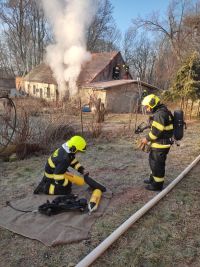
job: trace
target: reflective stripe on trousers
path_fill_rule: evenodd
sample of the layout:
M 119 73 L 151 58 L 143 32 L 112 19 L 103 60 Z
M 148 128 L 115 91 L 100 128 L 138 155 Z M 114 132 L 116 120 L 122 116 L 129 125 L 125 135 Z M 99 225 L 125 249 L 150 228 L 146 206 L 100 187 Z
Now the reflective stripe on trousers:
M 167 154 L 168 154 L 170 148 L 167 148 L 163 149 L 151 149 L 150 153 L 149 154 L 149 163 L 153 178 L 154 178 L 155 182 L 162 182 L 164 181 L 165 173 L 165 163 L 167 158 Z

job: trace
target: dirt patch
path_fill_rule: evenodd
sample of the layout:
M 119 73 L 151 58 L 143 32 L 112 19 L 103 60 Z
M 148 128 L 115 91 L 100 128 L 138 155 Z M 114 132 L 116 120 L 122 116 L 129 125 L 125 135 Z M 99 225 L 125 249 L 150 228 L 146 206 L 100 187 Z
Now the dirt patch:
M 118 194 L 114 195 L 110 203 L 111 207 L 117 207 L 117 208 L 121 207 L 125 204 L 131 205 L 132 204 L 142 202 L 146 202 L 150 199 L 155 195 L 155 193 L 148 191 L 145 190 L 143 185 L 139 187 L 129 188 L 123 189 L 123 192 Z

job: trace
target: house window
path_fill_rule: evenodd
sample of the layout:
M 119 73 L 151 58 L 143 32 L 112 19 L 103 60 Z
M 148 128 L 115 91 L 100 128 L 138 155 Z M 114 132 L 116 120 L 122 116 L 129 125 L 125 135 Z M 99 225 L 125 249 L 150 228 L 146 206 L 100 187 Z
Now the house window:
M 30 84 L 28 84 L 28 94 L 30 94 L 30 90 L 31 88 Z
M 43 98 L 43 90 L 44 89 L 40 88 L 40 98 Z
M 50 89 L 51 88 L 47 87 L 47 98 L 50 98 Z
M 36 87 L 37 86 L 33 85 L 33 94 L 36 94 Z

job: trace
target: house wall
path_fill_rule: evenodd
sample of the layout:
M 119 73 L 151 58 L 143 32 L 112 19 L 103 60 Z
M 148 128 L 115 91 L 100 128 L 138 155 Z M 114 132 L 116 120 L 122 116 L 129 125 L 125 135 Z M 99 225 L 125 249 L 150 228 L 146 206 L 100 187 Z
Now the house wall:
M 101 98 L 101 100 L 104 104 L 106 109 L 108 112 L 117 113 L 127 113 L 132 112 L 135 107 L 135 111 L 136 109 L 137 102 L 139 98 L 139 91 L 138 86 L 135 82 L 130 84 L 125 84 L 105 89 L 87 88 L 83 88 L 80 90 L 80 94 L 82 102 L 82 105 L 87 104 L 89 103 L 90 97 L 91 96 L 98 98 Z M 145 89 L 149 94 L 152 93 L 156 93 L 156 90 L 151 89 L 146 87 L 147 86 L 141 86 L 141 91 Z
M 23 77 L 17 76 L 15 79 L 15 86 L 17 90 L 24 90 L 24 81 Z
M 104 90 L 95 90 L 91 88 L 83 88 L 80 90 L 81 102 L 82 100 L 82 105 L 87 104 L 90 102 L 90 97 L 92 97 L 97 98 L 95 99 L 101 98 L 101 103 L 102 101 L 105 105 L 106 99 L 106 91 Z
M 105 106 L 108 112 L 109 111 L 115 113 L 126 113 L 133 112 L 137 107 L 137 103 L 140 98 L 139 97 L 139 91 L 138 84 L 136 83 L 132 83 L 130 84 L 126 84 L 107 89 L 106 92 L 106 97 Z M 149 88 L 143 85 L 141 85 L 140 89 L 140 93 L 144 90 L 146 90 L 149 94 L 153 93 L 157 93 L 158 92 L 154 89 Z
M 107 111 L 115 113 L 126 113 L 130 112 L 132 105 L 136 105 L 138 96 L 138 88 L 136 84 L 125 84 L 127 85 L 123 85 L 112 87 L 114 88 L 109 88 L 106 93 L 106 99 L 105 106 Z
M 32 96 L 40 98 L 43 98 L 50 101 L 55 101 L 57 97 L 56 92 L 57 86 L 53 84 L 41 83 L 35 82 L 31 82 L 25 81 L 24 84 L 26 93 Z

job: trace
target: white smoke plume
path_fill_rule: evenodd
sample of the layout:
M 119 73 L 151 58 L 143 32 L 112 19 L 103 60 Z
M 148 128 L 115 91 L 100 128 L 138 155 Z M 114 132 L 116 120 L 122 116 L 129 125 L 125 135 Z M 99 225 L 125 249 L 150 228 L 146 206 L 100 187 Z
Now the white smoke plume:
M 47 47 L 47 54 L 46 59 L 53 72 L 57 82 L 60 95 L 64 96 L 67 89 L 66 83 L 67 81 L 70 96 L 76 95 L 78 89 L 76 83 L 82 67 L 85 63 L 91 59 L 91 54 L 86 49 L 86 32 L 95 14 L 99 0 L 42 0 L 44 11 L 47 18 L 51 24 L 54 36 L 55 43 Z

